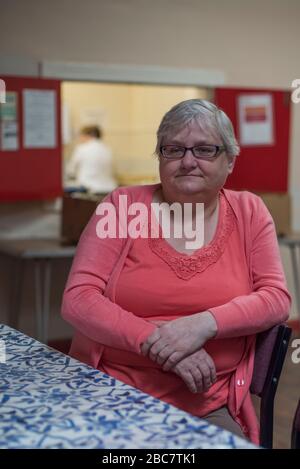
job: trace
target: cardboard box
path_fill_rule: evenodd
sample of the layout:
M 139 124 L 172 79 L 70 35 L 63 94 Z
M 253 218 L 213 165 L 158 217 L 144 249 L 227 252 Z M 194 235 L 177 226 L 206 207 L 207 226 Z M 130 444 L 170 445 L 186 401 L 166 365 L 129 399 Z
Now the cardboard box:
M 288 235 L 292 232 L 291 225 L 291 203 L 289 194 L 285 193 L 255 193 L 261 197 L 271 214 L 273 218 L 275 224 L 276 230 L 278 236 Z
M 62 213 L 61 235 L 63 240 L 63 244 L 68 245 L 75 245 L 77 244 L 81 234 L 100 201 L 105 197 L 105 194 L 95 196 L 86 194 L 75 193 L 71 194 L 66 194 L 63 196 Z

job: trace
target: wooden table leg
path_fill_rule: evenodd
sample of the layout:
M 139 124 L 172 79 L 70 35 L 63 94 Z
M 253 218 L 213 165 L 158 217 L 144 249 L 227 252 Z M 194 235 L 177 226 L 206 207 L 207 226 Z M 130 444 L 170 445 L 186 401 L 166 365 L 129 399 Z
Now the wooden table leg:
M 47 344 L 48 338 L 48 328 L 50 309 L 50 299 L 51 277 L 51 259 L 35 259 L 35 309 L 36 331 L 37 340 Z
M 22 295 L 23 278 L 24 270 L 24 259 L 12 259 L 11 266 L 11 285 L 9 302 L 8 319 L 8 324 L 12 327 L 16 329 L 18 328 L 19 322 L 20 310 Z

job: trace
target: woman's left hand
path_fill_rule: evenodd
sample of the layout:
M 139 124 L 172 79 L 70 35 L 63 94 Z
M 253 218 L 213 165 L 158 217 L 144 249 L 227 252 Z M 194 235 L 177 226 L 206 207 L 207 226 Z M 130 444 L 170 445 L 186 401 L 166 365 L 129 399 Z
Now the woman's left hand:
M 206 341 L 215 336 L 217 332 L 217 325 L 213 315 L 208 311 L 191 315 L 171 321 L 157 328 L 147 339 L 142 345 L 141 351 L 144 356 L 149 355 L 150 359 L 163 366 L 163 371 L 168 371 L 184 358 L 202 347 Z

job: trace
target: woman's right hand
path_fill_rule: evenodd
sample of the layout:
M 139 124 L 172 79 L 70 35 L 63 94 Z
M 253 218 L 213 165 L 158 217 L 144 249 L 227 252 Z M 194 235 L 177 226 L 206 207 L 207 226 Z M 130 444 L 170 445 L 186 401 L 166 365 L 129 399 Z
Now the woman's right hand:
M 193 393 L 201 393 L 207 391 L 216 380 L 216 370 L 214 362 L 208 353 L 202 348 L 182 360 L 173 367 L 170 371 L 175 373 L 184 381 L 188 388 Z

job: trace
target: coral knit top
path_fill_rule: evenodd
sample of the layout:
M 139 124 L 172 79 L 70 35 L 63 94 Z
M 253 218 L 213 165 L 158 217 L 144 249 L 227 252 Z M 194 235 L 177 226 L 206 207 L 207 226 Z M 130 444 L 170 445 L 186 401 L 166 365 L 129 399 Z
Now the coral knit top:
M 212 242 L 190 255 L 179 253 L 161 236 L 157 238 L 136 238 L 128 255 L 116 285 L 116 302 L 123 308 L 149 321 L 154 320 L 168 321 L 207 310 L 213 305 L 223 304 L 237 296 L 249 294 L 250 290 L 248 271 L 235 225 L 234 214 L 221 193 L 218 225 Z M 232 372 L 243 358 L 245 350 L 245 336 L 232 339 L 209 340 L 204 347 L 214 360 L 217 373 L 217 381 L 208 391 L 201 394 L 193 394 L 179 376 L 171 372 L 164 372 L 158 364 L 143 356 L 109 347 L 105 348 L 99 368 L 103 371 L 158 398 L 198 416 L 204 416 L 214 410 L 227 404 L 230 377 Z
M 87 350 L 86 336 L 103 344 L 100 360 L 93 363 L 98 369 L 151 395 L 201 418 L 223 406 L 227 406 L 232 416 L 240 425 L 245 434 L 254 442 L 258 443 L 258 426 L 249 393 L 252 374 L 256 333 L 286 319 L 290 299 L 285 287 L 273 225 L 265 231 L 265 238 L 258 241 L 262 243 L 258 258 L 253 252 L 253 244 L 245 243 L 245 230 L 241 231 L 234 203 L 230 203 L 231 191 L 221 191 L 218 224 L 213 240 L 190 255 L 179 253 L 161 235 L 157 238 L 137 238 L 132 241 L 114 279 L 113 290 L 107 297 L 113 298 L 115 306 L 110 308 L 112 316 L 109 320 L 109 298 L 99 308 L 99 321 L 96 320 L 96 296 L 92 299 L 92 291 L 99 282 L 96 265 L 102 263 L 97 254 L 95 240 L 90 255 L 85 246 L 96 223 L 91 221 L 80 243 L 64 296 L 63 316 L 80 331 L 72 343 L 71 355 L 88 362 L 83 356 L 94 353 Z M 165 373 L 159 365 L 140 353 L 140 346 L 155 328 L 151 321 L 168 321 L 207 310 L 212 311 L 218 326 L 217 336 L 204 345 L 205 350 L 210 354 L 216 366 L 217 380 L 206 392 L 194 394 L 187 387 L 181 378 L 171 371 Z M 123 339 L 118 339 L 122 329 L 130 328 L 130 321 L 136 329 L 135 345 L 130 345 L 129 331 Z M 150 213 L 153 193 L 157 185 L 144 189 L 143 199 Z M 266 226 L 270 226 L 270 217 L 264 206 L 262 210 Z M 90 264 L 96 266 L 89 281 L 86 275 Z M 111 249 L 119 252 L 121 257 L 121 248 L 111 245 Z M 107 283 L 110 273 L 100 278 Z M 259 239 L 259 229 L 258 225 L 255 237 Z M 101 313 L 102 317 L 102 335 L 96 333 L 101 330 Z M 148 323 L 148 332 L 141 326 Z M 84 296 L 86 309 L 82 307 Z M 249 217 L 254 219 L 249 208 Z M 92 282 L 92 289 L 87 289 Z M 135 326 L 132 317 L 137 321 Z

